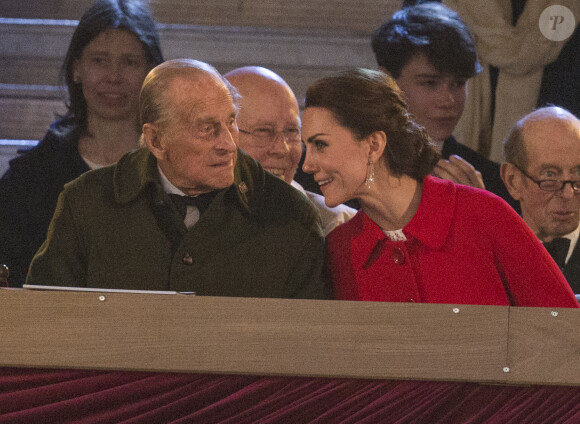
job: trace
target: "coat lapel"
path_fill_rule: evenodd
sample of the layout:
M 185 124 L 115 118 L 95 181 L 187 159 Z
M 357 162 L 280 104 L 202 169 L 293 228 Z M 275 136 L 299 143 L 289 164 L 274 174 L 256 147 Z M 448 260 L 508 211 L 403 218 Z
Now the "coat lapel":
M 574 293 L 576 294 L 580 294 L 580 240 L 576 245 L 572 254 L 568 262 L 564 268 L 564 274 Z

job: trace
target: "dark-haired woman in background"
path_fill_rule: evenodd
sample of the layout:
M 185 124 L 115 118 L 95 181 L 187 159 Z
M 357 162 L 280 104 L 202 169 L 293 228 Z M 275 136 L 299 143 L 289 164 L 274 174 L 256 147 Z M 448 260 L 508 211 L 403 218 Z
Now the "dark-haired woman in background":
M 58 196 L 65 184 L 89 170 L 115 163 L 124 153 L 138 146 L 140 131 L 138 124 L 138 101 L 141 85 L 149 70 L 163 61 L 156 24 L 148 6 L 139 0 L 99 0 L 84 13 L 73 35 L 62 67 L 61 76 L 68 91 L 67 114 L 54 122 L 38 146 L 10 162 L 10 168 L 0 180 L 0 262 L 7 264 L 10 270 L 10 286 L 21 286 L 24 282 L 29 264 L 33 256 L 46 237 L 47 229 L 55 208 Z
M 578 303 L 561 272 L 535 236 L 517 214 L 500 198 L 486 191 L 460 185 L 430 176 L 439 156 L 423 130 L 411 121 L 399 89 L 390 77 L 380 72 L 360 69 L 321 79 L 309 87 L 306 96 L 302 133 L 307 149 L 303 170 L 313 174 L 325 197 L 326 204 L 331 207 L 356 197 L 362 207 L 356 216 L 330 233 L 327 238 L 327 269 L 332 280 L 336 299 L 378 301 L 561 307 L 579 307 Z

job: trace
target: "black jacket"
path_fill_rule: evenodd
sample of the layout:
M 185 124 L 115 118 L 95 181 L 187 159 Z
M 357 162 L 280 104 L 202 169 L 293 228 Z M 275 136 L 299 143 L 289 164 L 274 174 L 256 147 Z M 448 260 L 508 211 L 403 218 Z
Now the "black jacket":
M 82 159 L 78 151 L 79 131 L 73 127 L 70 119 L 63 119 L 54 122 L 37 146 L 10 161 L 10 167 L 0 180 L 0 263 L 5 263 L 10 269 L 10 286 L 20 287 L 24 283 L 30 261 L 46 237 L 47 229 L 56 206 L 58 196 L 62 190 L 64 185 L 90 169 Z
M 451 155 L 455 155 L 459 156 L 471 164 L 477 170 L 482 174 L 482 178 L 486 189 L 491 192 L 502 198 L 520 214 L 520 209 L 519 202 L 513 199 L 507 190 L 500 175 L 500 165 L 494 162 L 466 146 L 460 143 L 452 136 L 444 141 L 442 152 L 442 157 L 447 160 Z

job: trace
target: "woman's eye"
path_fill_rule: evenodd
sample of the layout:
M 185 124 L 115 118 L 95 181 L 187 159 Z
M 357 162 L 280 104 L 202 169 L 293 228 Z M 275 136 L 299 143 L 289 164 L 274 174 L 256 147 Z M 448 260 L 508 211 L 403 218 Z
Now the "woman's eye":
M 321 140 L 315 140 L 314 143 L 315 148 L 320 151 L 325 150 L 323 149 L 329 145 L 325 142 Z

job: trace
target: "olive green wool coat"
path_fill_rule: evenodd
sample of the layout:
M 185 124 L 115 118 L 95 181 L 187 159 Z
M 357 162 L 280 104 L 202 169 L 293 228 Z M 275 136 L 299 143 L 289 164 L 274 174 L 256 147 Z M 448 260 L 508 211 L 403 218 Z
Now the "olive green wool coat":
M 243 152 L 239 150 L 233 185 L 220 191 L 192 229 L 188 231 L 173 204 L 162 188 L 155 158 L 147 149 L 142 148 L 127 154 L 114 166 L 88 172 L 65 186 L 62 192 L 45 241 L 31 262 L 26 284 L 102 288 L 193 292 L 199 295 L 292 298 L 326 298 L 330 296 L 322 274 L 324 242 L 318 213 L 306 197 L 286 183 L 264 171 L 258 163 Z

